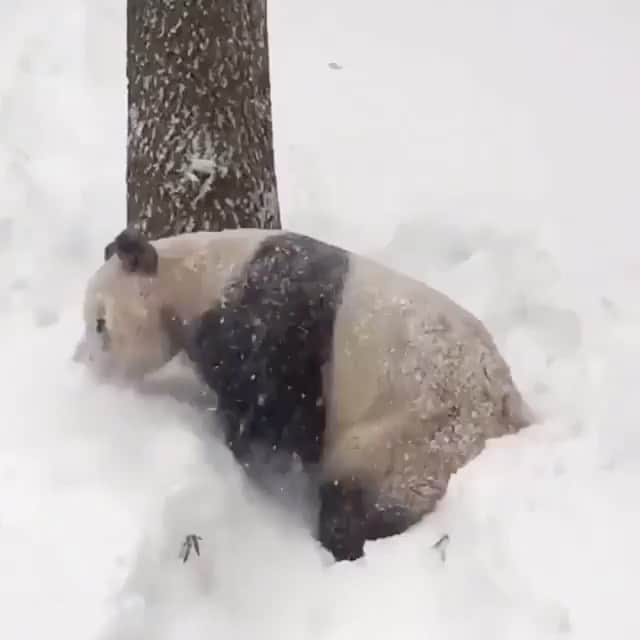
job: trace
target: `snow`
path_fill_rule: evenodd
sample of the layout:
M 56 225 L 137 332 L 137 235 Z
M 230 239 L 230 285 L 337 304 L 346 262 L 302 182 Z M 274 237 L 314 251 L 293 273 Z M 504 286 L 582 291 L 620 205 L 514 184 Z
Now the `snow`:
M 368 544 L 361 562 L 334 564 L 310 538 L 303 516 L 256 493 L 208 426 L 209 415 L 177 399 L 98 385 L 69 361 L 79 331 L 82 285 L 125 220 L 125 3 L 120 0 L 66 0 L 63 7 L 45 0 L 0 3 L 0 252 L 0 335 L 5 381 L 0 390 L 0 635 L 16 640 L 55 637 L 110 640 L 191 638 L 430 639 L 639 638 L 635 599 L 639 572 L 640 412 L 635 401 L 640 350 L 637 238 L 640 162 L 640 6 L 633 0 L 539 0 L 535 2 L 399 0 L 393 4 L 365 0 L 269 0 L 275 135 L 281 204 L 286 225 L 370 253 L 441 288 L 480 316 L 492 330 L 527 399 L 541 415 L 539 423 L 517 436 L 499 440 L 455 476 L 437 512 L 402 536 Z M 201 555 L 183 563 L 177 557 L 186 534 L 202 535 Z M 445 532 L 450 538 L 444 563 L 432 546 Z

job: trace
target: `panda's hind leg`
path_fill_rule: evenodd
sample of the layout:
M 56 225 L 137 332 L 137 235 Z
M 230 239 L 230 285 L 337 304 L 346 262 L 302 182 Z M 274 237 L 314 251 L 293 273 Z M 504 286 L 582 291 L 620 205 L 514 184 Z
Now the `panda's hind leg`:
M 446 456 L 430 447 L 429 426 L 413 421 L 405 411 L 388 412 L 378 420 L 362 422 L 335 430 L 341 437 L 329 438 L 322 462 L 325 482 L 320 491 L 320 512 L 318 525 L 321 543 L 339 559 L 354 559 L 362 555 L 365 541 L 389 537 L 403 533 L 433 510 L 445 491 L 451 470 Z
M 410 510 L 400 505 L 383 507 L 377 503 L 376 494 L 353 478 L 347 480 L 336 480 L 324 483 L 320 488 L 320 507 L 318 521 L 318 537 L 321 544 L 332 553 L 336 561 L 355 560 L 364 555 L 364 545 L 367 540 L 374 540 L 400 534 L 419 521 L 420 517 Z
M 364 554 L 364 544 L 366 540 L 366 511 L 364 490 L 357 482 L 336 481 L 324 482 L 320 487 L 320 507 L 318 517 L 318 538 L 323 547 L 332 553 L 336 561 L 349 560 L 356 560 Z

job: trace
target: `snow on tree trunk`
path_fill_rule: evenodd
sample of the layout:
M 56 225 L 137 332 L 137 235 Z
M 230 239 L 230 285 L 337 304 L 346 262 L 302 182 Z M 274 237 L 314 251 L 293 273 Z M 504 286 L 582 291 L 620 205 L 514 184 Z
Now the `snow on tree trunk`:
M 274 163 L 266 11 L 266 0 L 127 0 L 127 69 L 128 83 L 127 221 L 153 238 L 184 232 L 243 227 L 280 228 L 280 219 Z

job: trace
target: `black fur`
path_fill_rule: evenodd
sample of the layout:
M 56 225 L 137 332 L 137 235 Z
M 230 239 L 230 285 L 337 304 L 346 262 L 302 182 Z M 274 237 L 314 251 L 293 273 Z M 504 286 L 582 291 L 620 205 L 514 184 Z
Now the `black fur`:
M 194 330 L 190 353 L 198 364 L 205 381 L 216 391 L 225 423 L 227 442 L 237 458 L 246 466 L 259 453 L 271 457 L 276 453 L 295 454 L 307 468 L 320 462 L 325 419 L 321 366 L 329 360 L 332 345 L 335 314 L 341 302 L 343 287 L 349 266 L 349 255 L 344 250 L 298 234 L 286 233 L 265 239 L 238 279 L 227 286 L 221 303 L 203 315 Z
M 355 560 L 362 556 L 364 544 L 367 537 L 366 526 L 367 513 L 364 489 L 358 485 L 346 484 L 337 481 L 324 483 L 320 488 L 320 510 L 318 520 L 318 538 L 322 545 L 329 550 L 337 561 L 346 560 Z
M 104 252 L 104 257 L 105 261 L 110 259 L 115 254 L 117 254 L 124 269 L 130 273 L 141 273 L 149 275 L 153 275 L 157 273 L 158 265 L 158 257 L 157 250 L 141 232 L 131 228 L 127 228 L 118 235 L 113 241 L 106 245 Z
M 320 488 L 320 511 L 318 521 L 318 537 L 323 546 L 333 553 L 335 560 L 356 560 L 364 554 L 364 541 L 393 536 L 403 532 L 421 519 L 402 506 L 383 508 L 376 504 L 376 494 L 360 484 L 355 478 L 327 481 Z

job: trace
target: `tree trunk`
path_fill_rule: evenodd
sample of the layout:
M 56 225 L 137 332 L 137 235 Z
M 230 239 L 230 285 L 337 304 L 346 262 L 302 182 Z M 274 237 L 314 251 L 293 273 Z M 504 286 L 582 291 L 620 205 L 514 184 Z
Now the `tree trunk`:
M 244 227 L 280 228 L 280 219 L 274 163 L 270 92 L 266 0 L 127 0 L 127 59 L 128 93 L 127 220 L 151 238 L 192 231 Z

